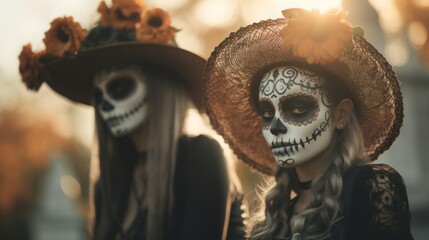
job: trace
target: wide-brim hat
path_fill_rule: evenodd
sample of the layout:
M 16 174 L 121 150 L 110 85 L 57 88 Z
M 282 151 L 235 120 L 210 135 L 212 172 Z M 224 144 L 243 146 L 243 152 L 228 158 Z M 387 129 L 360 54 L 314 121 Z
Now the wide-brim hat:
M 265 20 L 245 27 L 233 33 L 216 47 L 209 59 L 204 74 L 203 93 L 206 110 L 212 125 L 223 137 L 239 158 L 252 167 L 266 174 L 273 174 L 276 164 L 273 155 L 262 134 L 261 127 L 261 118 L 254 104 L 252 93 L 255 84 L 259 84 L 262 74 L 272 67 L 292 62 L 296 64 L 300 62 L 308 64 L 306 59 L 294 56 L 292 48 L 284 39 L 281 34 L 282 29 L 289 24 L 289 19 Z M 364 140 L 364 153 L 368 160 L 373 161 L 382 153 L 391 146 L 398 134 L 403 120 L 403 109 L 402 98 L 399 83 L 389 64 L 379 52 L 361 36 L 353 35 L 348 45 L 336 60 L 325 64 L 316 64 L 340 79 L 352 94 Z
M 94 75 L 103 69 L 121 66 L 138 65 L 160 67 L 177 75 L 176 81 L 182 81 L 196 107 L 202 112 L 201 89 L 202 75 L 206 60 L 191 52 L 178 47 L 175 41 L 175 35 L 178 30 L 171 26 L 171 21 L 168 13 L 161 8 L 147 8 L 142 0 L 126 0 L 122 1 L 114 1 L 110 7 L 103 0 L 99 5 L 98 10 L 100 18 L 96 25 L 87 32 L 71 17 L 60 17 L 51 22 L 51 27 L 45 34 L 44 42 L 46 49 L 38 52 L 33 52 L 30 44 L 25 45 L 19 57 L 20 61 L 20 70 L 23 81 L 29 89 L 36 90 L 45 82 L 57 93 L 75 102 L 91 105 L 93 96 L 93 83 Z
M 138 64 L 145 65 L 150 64 L 164 67 L 175 72 L 184 83 L 193 101 L 198 109 L 202 109 L 201 98 L 201 82 L 203 70 L 206 62 L 202 57 L 175 46 L 156 44 L 133 42 L 124 42 L 95 48 L 83 52 L 74 58 L 66 58 L 51 63 L 46 66 L 51 76 L 46 82 L 54 91 L 67 98 L 75 102 L 91 105 L 93 94 L 93 75 L 104 68 L 117 65 Z

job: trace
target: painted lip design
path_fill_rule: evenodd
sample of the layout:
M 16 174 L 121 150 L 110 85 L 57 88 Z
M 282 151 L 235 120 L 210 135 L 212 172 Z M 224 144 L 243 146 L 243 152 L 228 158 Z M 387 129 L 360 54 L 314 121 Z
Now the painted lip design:
M 138 111 L 141 109 L 146 101 L 146 99 L 144 99 L 129 111 L 123 114 L 118 115 L 110 117 L 109 117 L 105 120 L 109 127 L 115 127 L 119 125 L 125 120 L 136 113 Z
M 275 141 L 270 144 L 270 147 L 274 155 L 277 156 L 285 155 L 289 156 L 294 153 L 299 151 L 301 147 L 301 149 L 305 149 L 307 143 L 308 144 L 311 139 L 308 139 L 309 141 L 305 141 L 302 139 L 298 140 L 294 139 L 291 142 L 290 138 L 288 141 L 284 141 L 283 138 L 278 139 L 280 140 Z
M 270 147 L 274 155 L 279 157 L 285 155 L 289 156 L 306 148 L 306 145 L 310 144 L 311 141 L 316 141 L 318 137 L 320 137 L 323 131 L 322 131 L 318 129 L 314 130 L 311 137 L 305 137 L 305 139 L 300 138 L 298 141 L 296 138 L 291 140 L 290 138 L 286 141 L 282 138 L 276 139 L 275 141 L 271 142 Z

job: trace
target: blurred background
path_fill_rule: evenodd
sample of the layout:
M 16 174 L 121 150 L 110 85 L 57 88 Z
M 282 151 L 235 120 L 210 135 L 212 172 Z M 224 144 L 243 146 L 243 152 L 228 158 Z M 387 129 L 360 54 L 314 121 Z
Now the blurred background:
M 59 16 L 72 16 L 87 29 L 94 25 L 99 17 L 96 10 L 100 0 L 0 0 L 0 131 L 0 240 L 67 239 L 73 240 L 86 239 L 86 220 L 88 209 L 88 196 L 90 153 L 94 134 L 92 109 L 86 106 L 74 104 L 55 94 L 45 84 L 37 93 L 28 91 L 21 82 L 18 70 L 18 56 L 24 44 L 31 43 L 34 50 L 43 49 L 44 32 L 48 30 L 50 21 Z M 181 29 L 176 38 L 180 46 L 207 58 L 216 45 L 238 28 L 260 20 L 282 17 L 281 10 L 291 7 L 318 8 L 323 10 L 340 6 L 349 11 L 348 20 L 355 26 L 360 25 L 365 29 L 365 37 L 390 61 L 402 83 L 405 108 L 405 119 L 401 134 L 390 150 L 383 154 L 378 161 L 390 164 L 402 175 L 407 186 L 412 217 L 412 230 L 416 240 L 429 239 L 429 186 L 428 182 L 429 163 L 426 154 L 429 144 L 429 50 L 428 32 L 429 28 L 429 0 L 227 0 L 146 0 L 147 5 L 162 7 L 171 12 L 174 27 Z M 263 177 L 238 161 L 233 159 L 249 205 L 253 206 L 256 188 Z

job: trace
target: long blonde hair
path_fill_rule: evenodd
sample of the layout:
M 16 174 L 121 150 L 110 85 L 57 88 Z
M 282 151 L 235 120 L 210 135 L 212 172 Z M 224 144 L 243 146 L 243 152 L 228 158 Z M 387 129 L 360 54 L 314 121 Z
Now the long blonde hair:
M 149 116 L 146 123 L 148 131 L 143 141 L 147 142 L 147 159 L 144 166 L 144 191 L 145 205 L 147 209 L 147 217 L 146 226 L 140 226 L 146 228 L 146 238 L 151 239 L 165 239 L 174 202 L 173 192 L 178 140 L 183 133 L 183 124 L 187 110 L 191 105 L 189 97 L 180 79 L 175 79 L 175 74 L 163 68 L 153 66 L 142 70 L 148 81 L 148 92 Z M 129 137 L 119 138 L 112 137 L 106 125 L 95 110 L 99 150 L 98 150 L 100 175 L 98 183 L 100 191 L 99 196 L 102 206 L 95 206 L 98 210 L 89 222 L 92 227 L 94 239 L 105 239 L 108 232 L 115 224 L 121 225 L 129 196 L 133 170 L 136 166 L 137 152 Z
M 150 101 L 151 107 L 149 114 L 150 123 L 148 123 L 149 129 L 147 138 L 148 146 L 148 153 L 146 167 L 147 184 L 146 185 L 147 208 L 148 212 L 147 221 L 147 232 L 148 239 L 163 239 L 167 229 L 164 228 L 169 225 L 167 221 L 171 215 L 174 201 L 173 197 L 174 175 L 176 166 L 177 144 L 179 139 L 183 133 L 183 126 L 187 110 L 190 105 L 190 100 L 183 86 L 178 79 L 169 79 L 168 75 L 164 74 L 160 76 L 165 79 L 156 78 L 156 82 L 152 81 L 150 88 L 152 93 Z
M 339 215 L 341 208 L 339 202 L 342 186 L 342 176 L 353 164 L 364 162 L 363 151 L 363 139 L 356 113 L 354 111 L 349 122 L 343 130 L 339 130 L 333 143 L 340 146 L 332 151 L 330 162 L 320 169 L 313 180 L 312 191 L 314 198 L 307 209 L 293 216 L 289 216 L 287 212 L 291 199 L 292 192 L 300 193 L 296 185 L 297 181 L 297 177 L 294 169 L 279 168 L 276 172 L 274 185 L 262 195 L 265 199 L 262 203 L 258 211 L 251 220 L 250 229 L 250 239 L 258 240 L 263 239 L 274 239 L 283 237 L 290 232 L 294 239 L 299 239 L 303 240 L 312 239 L 329 239 L 330 228 Z

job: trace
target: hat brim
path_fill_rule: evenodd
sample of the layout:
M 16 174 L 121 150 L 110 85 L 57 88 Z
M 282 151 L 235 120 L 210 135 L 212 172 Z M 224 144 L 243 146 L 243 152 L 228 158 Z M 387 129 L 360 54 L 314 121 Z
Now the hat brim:
M 80 103 L 88 105 L 92 105 L 93 93 L 93 75 L 102 69 L 110 66 L 132 64 L 149 64 L 162 66 L 174 71 L 184 80 L 190 95 L 196 107 L 203 112 L 203 107 L 201 103 L 201 85 L 202 75 L 206 60 L 199 56 L 186 50 L 173 46 L 157 44 L 141 43 L 135 42 L 131 43 L 119 43 L 100 47 L 88 50 L 79 54 L 75 57 L 62 59 L 49 64 L 46 67 L 51 76 L 46 82 L 54 91 L 71 100 Z
M 287 19 L 277 19 L 264 21 L 247 26 L 233 33 L 218 46 L 209 58 L 204 74 L 203 93 L 206 111 L 214 128 L 221 134 L 237 156 L 252 167 L 266 174 L 273 174 L 277 164 L 261 132 L 261 118 L 254 106 L 252 96 L 252 89 L 262 72 L 271 66 L 276 66 L 290 62 L 305 62 L 305 60 L 293 57 L 290 46 L 286 44 L 280 34 L 281 29 L 287 25 Z M 351 47 L 345 50 L 337 61 L 322 67 L 339 78 L 353 95 L 358 116 L 359 123 L 364 139 L 364 155 L 370 161 L 374 160 L 383 152 L 388 149 L 399 134 L 399 130 L 402 125 L 403 115 L 402 97 L 398 81 L 391 67 L 380 53 L 363 38 L 353 37 Z

